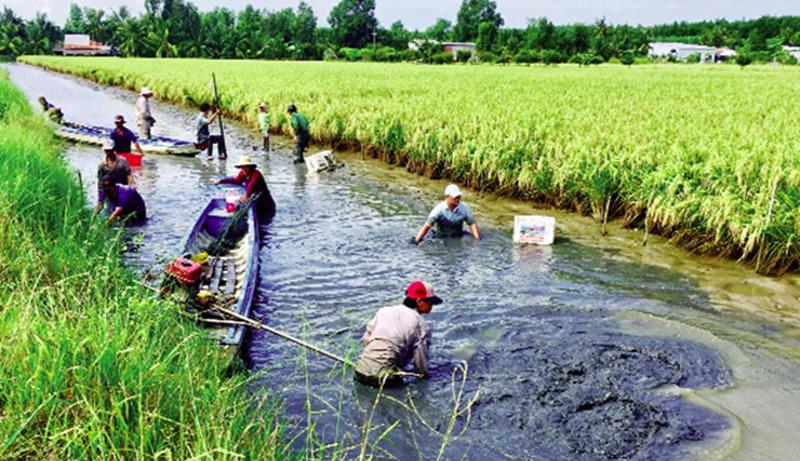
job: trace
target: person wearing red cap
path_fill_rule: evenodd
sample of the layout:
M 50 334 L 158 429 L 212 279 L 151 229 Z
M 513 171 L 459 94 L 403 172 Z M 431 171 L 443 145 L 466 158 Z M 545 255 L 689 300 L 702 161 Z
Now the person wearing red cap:
M 395 305 L 381 308 L 368 324 L 362 339 L 362 350 L 355 365 L 355 379 L 361 383 L 377 387 L 400 384 L 402 380 L 392 373 L 399 371 L 412 362 L 416 372 L 424 376 L 428 375 L 428 356 L 431 339 L 431 332 L 422 316 L 431 312 L 433 305 L 441 304 L 442 300 L 436 295 L 430 285 L 421 281 L 415 281 L 407 287 L 405 299 L 401 305 Z

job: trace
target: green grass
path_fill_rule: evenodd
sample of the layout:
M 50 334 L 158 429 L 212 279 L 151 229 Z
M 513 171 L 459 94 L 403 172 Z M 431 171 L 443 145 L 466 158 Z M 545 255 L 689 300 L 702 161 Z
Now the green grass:
M 82 190 L 60 155 L 60 146 L 43 120 L 33 114 L 24 97 L 0 74 L 0 287 L 0 427 L 0 459 L 285 459 L 298 456 L 288 452 L 279 405 L 271 400 L 254 401 L 247 393 L 248 376 L 225 377 L 229 361 L 199 327 L 180 320 L 176 313 L 135 285 L 135 276 L 121 264 L 119 236 L 89 212 Z
M 441 67 L 404 64 L 67 58 L 30 56 L 21 61 L 83 76 L 104 84 L 137 88 L 145 84 L 155 90 L 157 97 L 181 103 L 211 101 L 210 72 L 216 72 L 225 112 L 254 126 L 259 100 L 270 103 L 274 131 L 287 131 L 285 105 L 293 101 L 310 119 L 313 138 L 320 143 L 359 149 L 422 174 L 456 180 L 482 190 L 492 190 L 590 214 L 600 220 L 622 216 L 623 226 L 647 228 L 699 253 L 718 254 L 752 262 L 760 272 L 777 273 L 800 268 L 800 124 L 800 108 L 795 102 L 800 89 L 800 69 L 788 67 L 684 66 L 663 65 L 578 67 L 468 66 Z

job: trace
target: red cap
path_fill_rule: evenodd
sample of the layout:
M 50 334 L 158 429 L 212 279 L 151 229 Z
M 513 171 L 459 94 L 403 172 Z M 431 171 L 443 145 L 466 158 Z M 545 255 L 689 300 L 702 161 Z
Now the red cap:
M 415 300 L 424 299 L 429 300 L 431 304 L 442 304 L 442 299 L 435 295 L 433 288 L 427 283 L 420 281 L 414 281 L 407 287 L 406 294 L 407 297 Z

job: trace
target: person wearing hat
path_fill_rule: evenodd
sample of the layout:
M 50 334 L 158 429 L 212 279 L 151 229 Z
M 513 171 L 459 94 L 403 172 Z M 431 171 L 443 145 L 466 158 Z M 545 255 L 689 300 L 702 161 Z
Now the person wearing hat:
M 99 164 L 97 169 L 98 185 L 101 185 L 102 180 L 107 177 L 114 184 L 130 185 L 131 187 L 135 187 L 134 178 L 130 166 L 125 158 L 117 156 L 114 150 L 114 144 L 110 139 L 104 141 L 103 148 L 105 156 L 103 161 Z
M 262 173 L 257 169 L 257 165 L 251 160 L 249 156 L 242 156 L 234 166 L 241 169 L 237 176 L 218 179 L 214 181 L 214 184 L 236 184 L 245 186 L 246 192 L 243 199 L 247 200 L 257 194 L 259 194 L 255 206 L 260 218 L 267 221 L 273 217 L 276 211 L 276 206 L 268 188 Z
M 137 115 L 137 121 L 139 129 L 139 136 L 143 139 L 147 140 L 151 139 L 151 129 L 156 121 L 151 115 L 149 100 L 153 95 L 152 91 L 147 87 L 142 87 L 135 106 Z
M 146 220 L 146 207 L 143 199 L 136 189 L 130 186 L 113 183 L 109 177 L 101 179 L 98 201 L 95 211 L 99 212 L 102 208 L 105 202 L 108 201 L 112 212 L 108 219 L 108 223 L 111 224 L 120 218 L 129 219 L 135 222 L 141 222 Z
M 436 295 L 430 284 L 420 281 L 414 281 L 406 288 L 406 296 L 402 304 L 380 308 L 368 325 L 362 339 L 362 349 L 356 362 L 354 377 L 359 382 L 376 387 L 396 385 L 403 382 L 395 373 L 402 370 L 408 363 L 413 363 L 416 373 L 424 377 L 428 375 L 429 348 L 431 341 L 431 331 L 422 316 L 431 312 L 433 305 L 441 304 L 442 300 Z
M 264 151 L 269 152 L 270 150 L 270 115 L 268 109 L 268 107 L 265 103 L 261 102 L 258 107 L 259 107 L 258 121 L 259 125 L 259 130 L 261 131 L 263 139 L 263 147 Z
M 61 124 L 63 120 L 63 114 L 62 110 L 51 103 L 43 96 L 39 96 L 38 100 L 44 111 L 52 121 Z
M 294 104 L 290 104 L 287 109 L 287 112 L 290 117 L 290 123 L 293 134 L 293 141 L 295 142 L 294 157 L 293 164 L 304 163 L 304 157 L 303 155 L 310 141 L 310 137 L 309 124 L 305 116 L 297 112 L 297 108 Z
M 477 240 L 480 240 L 480 233 L 469 206 L 461 202 L 461 192 L 457 185 L 451 184 L 445 188 L 445 200 L 439 203 L 430 213 L 427 220 L 414 239 L 414 243 L 418 244 L 421 243 L 428 231 L 436 224 L 438 234 L 445 236 L 459 236 L 463 235 L 463 224 L 466 223 L 472 236 Z
M 140 154 L 144 155 L 137 138 L 135 134 L 124 126 L 126 122 L 122 115 L 116 115 L 114 119 L 115 127 L 111 133 L 110 138 L 114 144 L 114 150 L 117 154 L 124 153 L 131 153 L 131 146 L 134 145 Z
M 197 145 L 199 149 L 203 149 L 207 148 L 208 160 L 213 160 L 213 145 L 218 144 L 219 160 L 227 158 L 224 140 L 221 135 L 211 135 L 209 127 L 216 119 L 220 114 L 219 108 L 209 117 L 211 106 L 207 103 L 202 103 L 200 106 L 201 113 L 197 116 L 196 127 Z

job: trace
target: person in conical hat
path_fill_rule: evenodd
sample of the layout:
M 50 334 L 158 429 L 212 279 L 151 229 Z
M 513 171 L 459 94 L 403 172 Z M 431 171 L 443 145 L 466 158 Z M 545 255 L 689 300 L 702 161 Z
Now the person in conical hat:
M 246 190 L 243 199 L 247 200 L 258 194 L 258 197 L 255 205 L 261 220 L 267 222 L 272 219 L 276 211 L 276 206 L 267 185 L 263 175 L 258 169 L 256 163 L 248 156 L 241 156 L 234 166 L 241 169 L 236 177 L 228 177 L 215 180 L 214 184 L 236 184 L 245 186 Z

